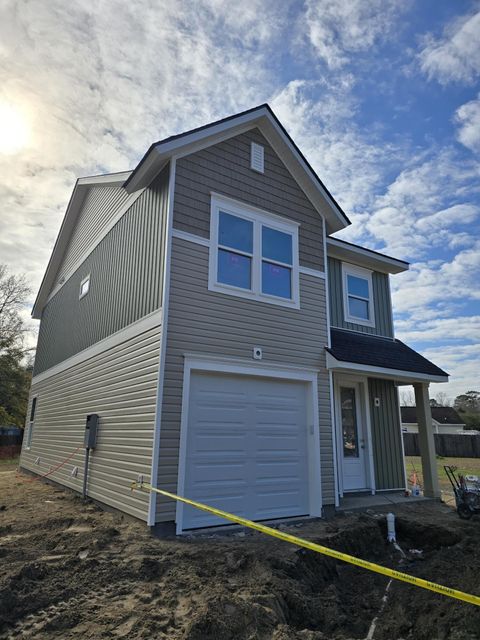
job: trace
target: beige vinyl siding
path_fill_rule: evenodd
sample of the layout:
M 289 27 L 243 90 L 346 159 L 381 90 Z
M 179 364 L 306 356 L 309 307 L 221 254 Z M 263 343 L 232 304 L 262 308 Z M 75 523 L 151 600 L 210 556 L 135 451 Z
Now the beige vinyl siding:
M 211 192 L 213 191 L 267 211 L 299 222 L 299 259 L 301 265 L 319 270 L 324 271 L 323 236 L 323 225 L 322 218 L 314 208 L 294 179 L 258 129 L 255 129 L 178 160 L 176 166 L 175 213 L 173 223 L 174 228 L 208 238 L 210 231 L 210 212 Z M 260 174 L 250 169 L 250 147 L 252 141 L 265 146 L 265 172 Z
M 167 167 L 147 190 L 136 201 L 95 248 L 76 271 L 46 305 L 42 313 L 34 370 L 34 376 L 61 362 L 147 315 L 160 307 L 162 298 L 166 212 L 168 204 L 169 171 Z M 80 282 L 90 274 L 90 288 L 88 294 L 79 300 Z
M 252 359 L 253 346 L 263 347 L 263 364 L 276 363 L 319 369 L 318 395 L 321 443 L 321 460 L 323 504 L 334 504 L 334 475 L 328 374 L 326 370 L 324 347 L 327 343 L 327 326 L 325 306 L 325 283 L 323 279 L 306 275 L 300 275 L 301 310 L 296 310 L 208 291 L 208 248 L 181 239 L 173 238 L 168 329 L 161 435 L 159 474 L 159 486 L 175 492 L 177 487 L 179 447 L 184 361 L 185 352 Z M 170 501 L 158 500 L 157 521 L 174 519 L 175 508 Z
M 25 437 L 20 466 L 42 475 L 67 458 L 79 445 L 83 448 L 60 469 L 52 474 L 51 479 L 77 491 L 82 492 L 84 455 L 83 442 L 86 415 L 93 412 L 99 415 L 98 445 L 91 455 L 88 488 L 88 495 L 101 502 L 126 512 L 143 520 L 147 519 L 148 497 L 139 492 L 131 493 L 129 485 L 141 473 L 146 480 L 150 477 L 157 390 L 161 327 L 157 326 L 59 373 L 38 382 L 33 381 L 30 397 L 29 412 L 33 396 L 38 396 L 31 449 L 27 450 Z M 70 474 L 74 466 L 79 467 L 76 478 Z M 34 464 L 38 456 L 41 464 Z
M 90 247 L 108 226 L 120 208 L 124 204 L 130 195 L 121 187 L 105 187 L 99 186 L 90 188 L 86 195 L 81 212 L 74 229 L 57 275 L 55 284 L 58 284 L 61 279 L 67 277 L 75 264 L 88 252 Z
M 330 305 L 330 318 L 331 326 L 344 329 L 387 337 L 393 337 L 392 310 L 388 274 L 372 271 L 372 278 L 375 314 L 375 327 L 371 327 L 347 322 L 344 319 L 343 286 L 342 269 L 342 263 L 339 259 L 328 257 L 328 264 L 329 285 Z
M 397 390 L 393 381 L 381 379 L 369 379 L 369 389 L 371 424 L 376 489 L 396 489 L 405 487 L 404 467 L 401 428 L 400 422 Z M 376 407 L 374 403 L 375 398 L 379 398 L 380 406 Z

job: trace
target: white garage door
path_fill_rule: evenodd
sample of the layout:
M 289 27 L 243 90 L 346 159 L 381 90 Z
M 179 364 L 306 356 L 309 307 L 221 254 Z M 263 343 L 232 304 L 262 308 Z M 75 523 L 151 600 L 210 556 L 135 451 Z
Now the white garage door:
M 185 496 L 253 520 L 260 520 L 308 514 L 307 405 L 307 388 L 305 383 L 230 374 L 195 373 L 191 376 L 186 453 Z M 185 506 L 183 529 L 226 524 L 224 520 Z

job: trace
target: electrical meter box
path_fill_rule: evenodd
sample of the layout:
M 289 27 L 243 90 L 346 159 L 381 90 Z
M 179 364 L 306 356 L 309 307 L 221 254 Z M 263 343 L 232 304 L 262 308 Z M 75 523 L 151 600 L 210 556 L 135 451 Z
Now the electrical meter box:
M 86 418 L 85 432 L 84 441 L 84 447 L 87 449 L 94 449 L 96 445 L 97 432 L 98 426 L 98 418 L 99 418 L 97 414 L 89 414 Z

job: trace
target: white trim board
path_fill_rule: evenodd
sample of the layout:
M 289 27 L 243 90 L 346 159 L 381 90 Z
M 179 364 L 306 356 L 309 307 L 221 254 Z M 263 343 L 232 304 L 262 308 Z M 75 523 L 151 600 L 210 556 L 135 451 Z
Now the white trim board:
M 78 179 L 78 185 L 101 186 L 116 186 L 121 185 L 129 178 L 132 173 L 131 169 L 128 171 L 106 174 L 102 174 L 93 176 L 88 176 L 82 177 Z
M 299 273 L 301 274 L 310 276 L 326 280 L 326 273 L 322 271 L 317 270 L 307 267 L 299 266 Z
M 411 384 L 415 382 L 448 382 L 448 376 L 439 376 L 386 368 L 342 361 L 337 360 L 333 355 L 327 352 L 326 357 L 327 369 L 336 370 L 340 370 L 362 373 L 372 376 L 389 379 L 396 380 L 405 384 Z
M 398 386 L 395 391 L 396 391 L 397 408 L 399 420 L 400 438 L 402 454 L 403 468 L 405 485 L 404 487 L 405 491 L 408 491 L 408 482 L 406 464 L 405 451 L 405 447 L 403 435 L 403 427 L 401 413 L 400 396 Z
M 164 383 L 166 360 L 169 302 L 170 294 L 170 279 L 173 226 L 173 214 L 176 170 L 176 159 L 172 158 L 170 164 L 167 219 L 163 282 L 162 306 L 163 312 L 163 321 L 161 341 L 160 346 L 159 369 L 157 387 L 157 397 L 154 426 L 154 433 L 152 447 L 152 458 L 150 483 L 152 487 L 158 488 L 158 473 L 160 450 L 160 441 L 163 401 Z M 156 522 L 156 514 L 157 496 L 156 492 L 150 492 L 147 522 L 148 526 L 154 526 Z
M 191 233 L 174 228 L 172 231 L 172 236 L 175 238 L 190 242 L 201 245 L 201 246 L 210 247 L 210 242 L 209 238 L 205 238 Z
M 363 247 L 349 243 L 333 237 L 327 237 L 328 256 L 342 260 L 340 261 L 352 262 L 373 270 L 385 273 L 400 273 L 409 269 L 408 263 Z
M 288 217 L 273 213 L 268 210 L 247 203 L 240 199 L 234 198 L 215 191 L 210 191 L 211 199 L 219 203 L 221 206 L 230 207 L 237 210 L 241 214 L 243 210 L 249 213 L 253 216 L 265 217 L 277 222 L 282 225 L 300 227 L 301 223 Z
M 305 374 L 316 375 L 322 370 L 319 368 L 310 368 L 297 365 L 260 361 L 252 361 L 251 359 L 226 356 L 211 355 L 200 352 L 186 352 L 183 354 L 185 361 L 196 363 L 201 363 L 203 370 L 220 371 L 219 366 L 224 365 L 227 367 L 234 365 L 237 367 L 235 371 L 242 374 L 240 367 L 243 367 L 246 372 L 250 375 L 252 368 L 260 372 L 259 375 L 264 375 L 262 368 L 268 368 L 268 371 L 276 370 L 280 372 L 288 372 L 288 377 L 300 380 L 305 379 Z
M 83 350 L 32 378 L 32 385 L 36 384 L 50 377 L 79 364 L 132 338 L 153 328 L 162 324 L 162 309 L 160 308 L 89 347 Z
M 174 228 L 172 232 L 172 236 L 178 239 L 190 242 L 209 248 L 210 246 L 210 239 L 199 236 L 195 234 Z M 300 274 L 306 275 L 322 279 L 326 279 L 326 275 L 324 271 L 321 271 L 300 265 L 298 270 Z
M 311 517 L 321 517 L 322 509 L 321 465 L 320 435 L 318 401 L 318 379 L 316 370 L 306 369 L 299 367 L 261 362 L 254 362 L 242 359 L 224 357 L 220 358 L 198 354 L 184 354 L 184 368 L 182 398 L 182 407 L 177 490 L 179 496 L 184 496 L 186 467 L 186 452 L 191 373 L 195 371 L 211 372 L 302 381 L 309 384 L 310 394 L 309 418 L 312 422 L 313 430 L 313 446 L 309 448 L 309 504 Z M 184 507 L 183 503 L 177 501 L 176 512 L 176 531 L 178 535 L 183 534 L 183 521 Z

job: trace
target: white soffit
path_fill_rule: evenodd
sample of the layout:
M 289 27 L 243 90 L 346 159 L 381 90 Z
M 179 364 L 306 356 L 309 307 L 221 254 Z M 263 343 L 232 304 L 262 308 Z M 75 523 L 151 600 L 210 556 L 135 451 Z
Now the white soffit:
M 329 237 L 327 240 L 327 256 L 358 265 L 376 271 L 395 274 L 409 270 L 409 263 L 341 240 L 336 238 Z

